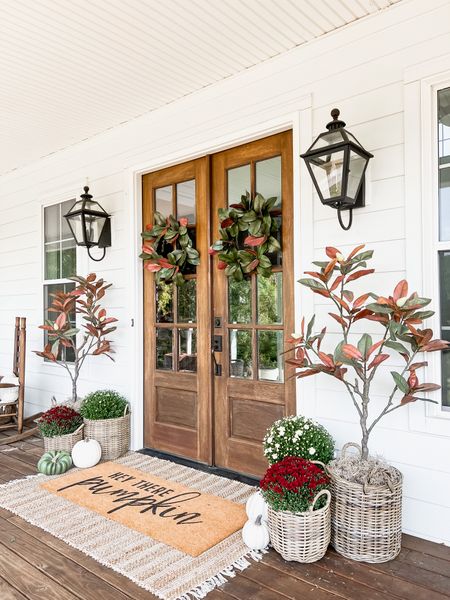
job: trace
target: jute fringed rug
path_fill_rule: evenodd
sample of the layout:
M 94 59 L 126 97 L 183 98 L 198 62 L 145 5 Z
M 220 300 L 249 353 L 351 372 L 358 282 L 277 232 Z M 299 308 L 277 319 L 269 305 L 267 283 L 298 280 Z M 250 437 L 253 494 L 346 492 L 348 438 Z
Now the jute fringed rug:
M 36 476 L 0 485 L 0 506 L 57 537 L 106 566 L 122 574 L 163 600 L 185 600 L 204 598 L 207 593 L 250 564 L 248 559 L 260 560 L 261 554 L 249 551 L 242 541 L 240 528 L 245 520 L 244 502 L 255 489 L 250 486 L 166 461 L 136 453 L 130 453 L 112 463 L 102 463 L 92 469 L 84 470 L 74 469 L 59 477 Z M 186 501 L 171 504 L 169 499 L 175 496 Z M 91 483 L 78 484 L 90 478 Z

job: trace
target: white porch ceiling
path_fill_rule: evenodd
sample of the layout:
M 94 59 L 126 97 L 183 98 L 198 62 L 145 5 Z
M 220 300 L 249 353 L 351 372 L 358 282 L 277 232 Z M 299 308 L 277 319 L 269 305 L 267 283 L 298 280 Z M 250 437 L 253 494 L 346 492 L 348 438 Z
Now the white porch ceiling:
M 0 5 L 0 174 L 23 166 L 37 159 L 127 121 L 354 21 L 386 8 L 400 0 L 1 0 Z

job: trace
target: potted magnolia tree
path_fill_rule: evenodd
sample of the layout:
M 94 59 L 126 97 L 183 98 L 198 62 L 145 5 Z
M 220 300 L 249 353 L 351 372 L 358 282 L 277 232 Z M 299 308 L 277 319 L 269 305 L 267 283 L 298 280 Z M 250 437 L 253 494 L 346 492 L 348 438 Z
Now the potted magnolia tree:
M 350 558 L 370 562 L 385 562 L 395 557 L 401 549 L 401 506 L 402 476 L 399 470 L 369 455 L 369 439 L 374 428 L 385 416 L 415 401 L 433 402 L 423 394 L 438 389 L 440 385 L 420 381 L 418 372 L 428 364 L 420 356 L 425 353 L 443 350 L 449 346 L 448 342 L 433 338 L 432 329 L 422 328 L 423 321 L 433 315 L 433 311 L 424 309 L 431 301 L 409 292 L 407 283 L 404 279 L 397 284 L 391 295 L 383 296 L 369 291 L 357 296 L 350 289 L 351 283 L 375 272 L 366 266 L 374 251 L 365 251 L 361 244 L 346 257 L 335 247 L 326 248 L 327 260 L 313 263 L 318 269 L 306 273 L 309 277 L 299 281 L 315 293 L 330 300 L 334 310 L 328 314 L 340 325 L 341 338 L 335 347 L 324 351 L 325 327 L 318 334 L 314 330 L 314 315 L 306 326 L 303 319 L 300 333 L 292 336 L 294 356 L 287 361 L 297 369 L 297 378 L 322 374 L 335 378 L 344 386 L 356 410 L 361 430 L 361 440 L 357 456 L 348 454 L 346 445 L 339 458 L 328 465 L 333 496 L 332 511 L 332 542 L 337 551 Z M 404 367 L 391 369 L 392 388 L 383 406 L 375 408 L 373 398 L 373 383 L 378 377 L 386 378 L 385 366 L 392 354 L 399 356 Z M 374 340 L 367 332 L 359 336 L 354 332 L 356 323 L 363 324 L 368 321 L 376 321 L 380 327 L 380 333 Z
M 80 372 L 88 356 L 94 356 L 105 355 L 113 361 L 111 345 L 107 337 L 111 333 L 116 330 L 116 318 L 108 317 L 106 311 L 100 303 L 111 284 L 107 284 L 103 279 L 97 279 L 96 273 L 91 273 L 86 278 L 75 276 L 68 279 L 78 283 L 77 287 L 69 292 L 60 291 L 53 295 L 53 301 L 48 311 L 55 314 L 55 320 L 48 319 L 40 328 L 46 331 L 48 336 L 48 341 L 43 351 L 35 351 L 36 354 L 64 368 L 71 379 L 72 389 L 71 401 L 75 408 L 78 399 L 77 386 Z M 74 327 L 70 322 L 70 316 L 74 314 L 82 320 L 81 328 Z M 74 361 L 68 361 L 64 349 L 71 349 Z

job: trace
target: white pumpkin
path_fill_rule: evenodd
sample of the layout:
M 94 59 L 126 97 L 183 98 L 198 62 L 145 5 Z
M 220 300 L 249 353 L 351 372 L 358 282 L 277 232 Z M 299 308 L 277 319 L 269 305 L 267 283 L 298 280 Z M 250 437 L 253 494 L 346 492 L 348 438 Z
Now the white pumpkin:
M 261 516 L 263 521 L 267 522 L 268 518 L 268 508 L 266 503 L 260 491 L 257 491 L 249 497 L 246 503 L 246 512 L 249 519 L 256 522 L 257 517 Z
M 87 468 L 95 466 L 100 461 L 101 455 L 101 447 L 98 441 L 87 438 L 77 442 L 72 449 L 72 459 L 74 466 L 81 468 Z
M 256 521 L 248 520 L 244 526 L 242 532 L 242 538 L 247 547 L 253 550 L 262 550 L 267 547 L 270 541 L 269 530 L 265 523 L 261 521 L 261 516 L 258 516 Z

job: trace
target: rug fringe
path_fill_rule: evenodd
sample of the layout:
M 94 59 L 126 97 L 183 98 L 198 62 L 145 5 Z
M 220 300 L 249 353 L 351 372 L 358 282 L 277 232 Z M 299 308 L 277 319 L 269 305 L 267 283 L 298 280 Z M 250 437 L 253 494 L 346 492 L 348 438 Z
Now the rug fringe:
M 246 558 L 250 558 L 255 561 L 260 561 L 268 550 L 266 549 L 261 551 L 250 550 L 246 555 L 238 559 L 232 564 L 221 571 L 216 575 L 206 580 L 206 581 L 178 597 L 175 600 L 201 600 L 206 597 L 208 593 L 212 591 L 216 588 L 226 583 L 230 579 L 236 577 L 237 571 L 241 572 L 252 564 Z

